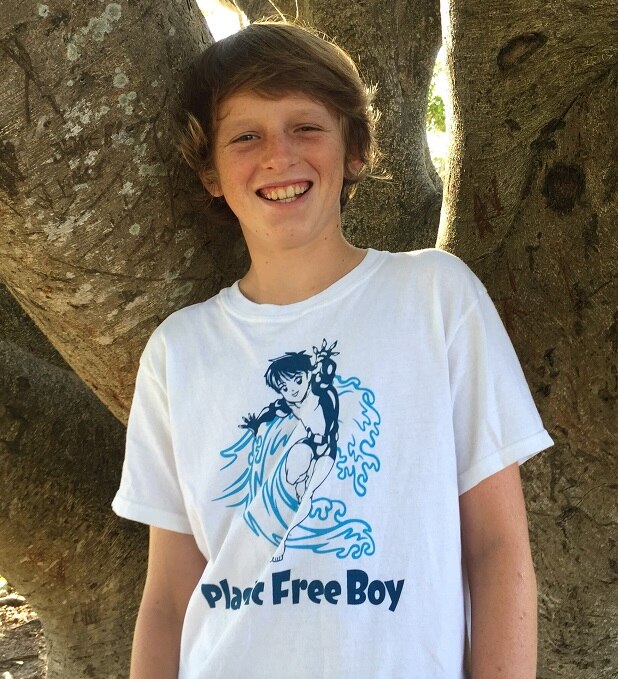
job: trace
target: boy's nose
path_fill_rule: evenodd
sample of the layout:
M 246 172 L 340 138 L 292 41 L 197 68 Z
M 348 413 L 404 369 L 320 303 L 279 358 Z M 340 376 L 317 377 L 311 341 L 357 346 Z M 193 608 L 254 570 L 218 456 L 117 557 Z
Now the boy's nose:
M 264 166 L 270 169 L 279 170 L 284 169 L 296 163 L 297 156 L 294 145 L 287 135 L 282 134 L 280 135 L 274 135 L 268 138 L 264 147 L 263 162 Z

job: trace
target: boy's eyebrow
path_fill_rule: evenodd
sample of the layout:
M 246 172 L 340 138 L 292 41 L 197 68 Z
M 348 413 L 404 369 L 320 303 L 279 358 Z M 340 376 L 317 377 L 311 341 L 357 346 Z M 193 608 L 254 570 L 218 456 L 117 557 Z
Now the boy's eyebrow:
M 312 108 L 304 106 L 306 107 L 291 111 L 291 115 L 302 118 L 307 117 L 311 118 L 318 117 L 328 121 L 329 117 L 328 112 L 316 107 Z M 255 120 L 249 113 L 245 117 L 241 117 L 232 120 L 231 125 L 238 126 L 248 126 L 250 127 Z M 229 112 L 224 115 L 216 118 L 217 123 L 220 123 L 230 118 L 231 112 Z M 243 111 L 243 116 L 245 115 Z

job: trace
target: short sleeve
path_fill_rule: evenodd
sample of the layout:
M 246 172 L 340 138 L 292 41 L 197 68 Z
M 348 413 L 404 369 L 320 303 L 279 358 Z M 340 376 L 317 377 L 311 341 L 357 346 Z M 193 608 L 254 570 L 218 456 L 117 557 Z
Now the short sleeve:
M 184 533 L 192 532 L 185 508 L 177 471 L 170 425 L 166 380 L 165 344 L 161 334 L 155 331 L 141 357 L 127 429 L 126 448 L 120 487 L 111 505 L 116 514 L 125 518 L 157 527 Z
M 456 446 L 459 493 L 464 493 L 486 478 L 514 463 L 520 464 L 553 443 L 542 423 L 515 352 L 499 316 L 483 285 L 471 273 L 471 301 L 448 345 L 454 433 Z

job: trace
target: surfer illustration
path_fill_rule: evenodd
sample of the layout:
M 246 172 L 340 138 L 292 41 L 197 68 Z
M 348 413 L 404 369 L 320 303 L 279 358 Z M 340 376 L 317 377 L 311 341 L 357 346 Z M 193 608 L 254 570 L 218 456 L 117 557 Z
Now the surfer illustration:
M 264 376 L 266 384 L 279 396 L 257 413 L 242 418 L 243 435 L 219 453 L 224 463 L 221 470 L 224 487 L 215 501 L 223 501 L 231 508 L 242 508 L 243 519 L 251 531 L 277 548 L 271 561 L 281 561 L 287 548 L 309 549 L 318 554 L 332 554 L 342 559 L 374 554 L 375 547 L 370 524 L 359 516 L 349 516 L 344 495 L 350 492 L 359 499 L 365 495 L 370 474 L 381 469 L 375 446 L 379 432 L 380 416 L 374 405 L 376 396 L 355 377 L 340 377 L 335 359 L 337 343 L 324 341 L 312 351 L 304 350 L 286 353 L 270 361 Z M 324 482 L 333 474 L 336 478 L 326 492 Z
M 297 419 L 304 432 L 288 451 L 285 463 L 285 478 L 294 489 L 299 506 L 294 525 L 288 530 L 288 534 L 309 515 L 314 492 L 331 473 L 337 454 L 339 399 L 333 384 L 336 368 L 334 361 L 336 342 L 328 347 L 325 339 L 320 349 L 313 347 L 313 358 L 305 352 L 290 352 L 272 361 L 265 375 L 266 384 L 279 394 L 280 398 L 265 407 L 258 415 L 250 414 L 244 418 L 241 426 L 257 435 L 260 425 L 291 415 Z M 273 560 L 282 560 L 285 548 L 285 538 Z

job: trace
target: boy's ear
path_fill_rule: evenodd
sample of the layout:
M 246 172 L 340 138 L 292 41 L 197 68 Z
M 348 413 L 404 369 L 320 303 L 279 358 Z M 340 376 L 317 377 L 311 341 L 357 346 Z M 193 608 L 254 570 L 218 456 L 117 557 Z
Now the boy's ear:
M 363 167 L 364 163 L 359 157 L 353 156 L 348 161 L 347 166 L 347 170 L 350 175 L 354 176 L 358 175 L 358 174 Z
M 199 177 L 204 187 L 214 198 L 218 198 L 224 195 L 223 194 L 215 172 L 207 172 L 205 171 L 201 173 L 200 172 Z

